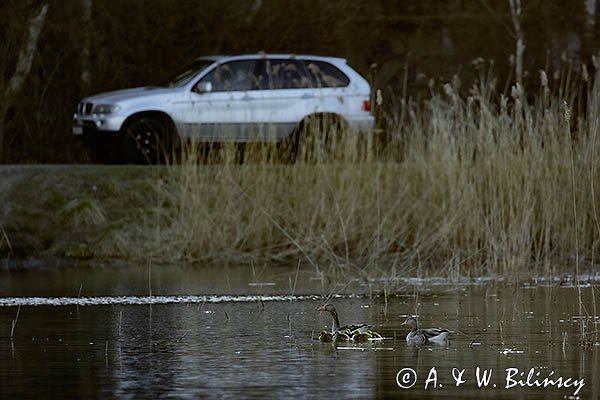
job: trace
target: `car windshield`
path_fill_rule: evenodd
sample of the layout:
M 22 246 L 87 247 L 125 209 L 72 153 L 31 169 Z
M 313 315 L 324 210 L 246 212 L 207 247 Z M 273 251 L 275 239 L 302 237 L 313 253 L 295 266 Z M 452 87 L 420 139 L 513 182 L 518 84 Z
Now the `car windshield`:
M 159 86 L 174 87 L 178 87 L 186 84 L 200 71 L 213 64 L 214 62 L 213 60 L 203 59 L 198 59 L 193 62 L 177 72 Z

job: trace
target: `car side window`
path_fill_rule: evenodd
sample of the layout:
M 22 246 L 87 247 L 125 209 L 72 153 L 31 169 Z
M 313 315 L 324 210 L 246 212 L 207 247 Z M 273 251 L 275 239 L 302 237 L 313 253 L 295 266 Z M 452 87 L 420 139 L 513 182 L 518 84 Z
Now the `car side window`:
M 211 83 L 211 92 L 236 91 L 242 91 L 255 90 L 257 87 L 257 78 L 255 74 L 256 60 L 244 60 L 242 61 L 234 61 L 219 65 L 215 68 L 199 81 L 199 83 L 195 86 L 194 91 L 201 92 L 200 88 L 202 84 Z
M 268 59 L 261 62 L 261 66 L 259 75 L 258 84 L 259 89 L 265 90 L 274 89 L 290 89 L 307 88 L 311 87 L 311 82 L 303 64 L 299 60 L 287 59 Z
M 323 61 L 305 60 L 305 64 L 311 75 L 314 87 L 321 88 L 328 87 L 345 87 L 349 85 L 349 79 L 345 74 L 332 64 Z

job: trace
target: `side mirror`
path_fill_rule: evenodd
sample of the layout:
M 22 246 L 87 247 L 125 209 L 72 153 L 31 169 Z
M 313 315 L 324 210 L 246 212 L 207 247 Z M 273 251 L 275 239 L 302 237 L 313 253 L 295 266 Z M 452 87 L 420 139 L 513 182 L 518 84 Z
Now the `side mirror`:
M 212 92 L 212 83 L 208 81 L 209 82 L 200 82 L 198 85 L 198 93 L 202 94 L 204 93 L 208 93 Z

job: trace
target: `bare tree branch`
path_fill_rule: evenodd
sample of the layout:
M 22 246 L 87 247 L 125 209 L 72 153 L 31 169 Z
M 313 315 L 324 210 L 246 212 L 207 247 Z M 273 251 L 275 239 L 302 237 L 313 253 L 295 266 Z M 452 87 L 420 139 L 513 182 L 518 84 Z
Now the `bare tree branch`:
M 516 38 L 516 35 L 514 31 L 510 25 L 506 23 L 504 18 L 500 17 L 496 11 L 492 8 L 486 0 L 480 0 L 480 2 L 483 6 L 483 7 L 487 9 L 489 13 L 499 21 L 502 26 L 504 26 L 509 33 L 513 38 Z
M 9 98 L 15 95 L 22 87 L 26 78 L 30 71 L 37 45 L 38 38 L 44 23 L 49 6 L 48 4 L 44 4 L 32 20 L 29 29 L 29 35 L 28 40 L 25 46 L 23 46 L 19 54 L 15 70 L 7 86 L 6 96 Z
M 82 17 L 83 29 L 83 45 L 81 57 L 82 66 L 81 79 L 84 94 L 87 94 L 90 84 L 91 79 L 90 64 L 90 45 L 92 10 L 93 4 L 93 0 L 83 0 L 83 13 Z
M 510 8 L 513 25 L 516 37 L 515 62 L 515 77 L 517 83 L 522 84 L 523 68 L 523 54 L 525 49 L 522 29 L 520 24 L 522 15 L 521 0 L 508 0 Z
M 30 72 L 37 45 L 38 38 L 43 26 L 49 6 L 44 4 L 31 21 L 29 28 L 29 36 L 24 46 L 20 50 L 14 72 L 7 85 L 5 90 L 0 95 L 0 162 L 4 161 L 5 151 L 5 125 L 7 112 L 13 101 L 15 96 L 21 89 L 26 79 Z

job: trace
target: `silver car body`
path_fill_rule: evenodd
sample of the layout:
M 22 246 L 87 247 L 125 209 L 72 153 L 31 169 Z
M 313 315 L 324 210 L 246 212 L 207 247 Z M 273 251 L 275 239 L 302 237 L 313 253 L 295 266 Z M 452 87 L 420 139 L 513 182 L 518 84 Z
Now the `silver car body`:
M 302 120 L 313 115 L 331 114 L 340 117 L 350 128 L 361 131 L 369 131 L 375 122 L 370 111 L 370 84 L 341 58 L 283 54 L 254 54 L 249 55 L 201 57 L 195 61 L 204 66 L 196 71 L 188 71 L 178 83 L 171 87 L 142 87 L 102 93 L 85 98 L 80 102 L 74 115 L 73 135 L 91 134 L 100 135 L 104 132 L 119 132 L 129 120 L 143 113 L 154 112 L 169 116 L 179 137 L 214 142 L 233 142 L 278 141 L 289 136 Z M 270 88 L 258 87 L 245 90 L 214 90 L 202 80 L 221 66 L 232 65 L 228 63 L 254 60 L 299 60 L 308 70 L 313 64 L 326 63 L 341 71 L 347 78 L 344 85 L 331 87 L 310 85 L 304 87 Z

